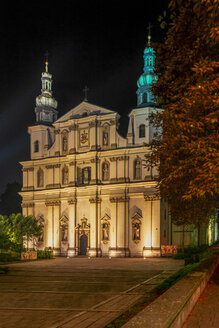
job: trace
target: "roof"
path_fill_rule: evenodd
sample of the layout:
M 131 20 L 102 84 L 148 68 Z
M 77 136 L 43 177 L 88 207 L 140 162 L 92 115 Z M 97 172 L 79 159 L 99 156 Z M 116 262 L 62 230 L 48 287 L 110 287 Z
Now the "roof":
M 53 123 L 58 123 L 67 121 L 71 119 L 75 119 L 87 116 L 98 115 L 117 114 L 115 111 L 109 110 L 102 107 L 100 107 L 96 105 L 94 105 L 85 101 L 84 101 L 72 109 L 62 116 L 56 121 Z

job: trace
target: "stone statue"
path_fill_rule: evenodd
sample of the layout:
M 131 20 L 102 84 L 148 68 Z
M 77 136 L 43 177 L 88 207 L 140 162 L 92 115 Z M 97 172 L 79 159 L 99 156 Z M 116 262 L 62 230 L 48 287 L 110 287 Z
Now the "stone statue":
M 104 146 L 108 145 L 108 133 L 107 132 L 103 132 L 103 144 Z
M 138 158 L 135 162 L 135 177 L 136 179 L 140 179 L 141 177 L 141 163 L 139 159 Z
M 85 167 L 83 170 L 83 183 L 85 184 L 89 182 L 89 172 L 88 167 Z
M 67 151 L 67 144 L 68 142 L 67 137 L 63 137 L 63 151 Z
M 63 184 L 68 184 L 68 171 L 67 167 L 64 167 L 63 170 Z
M 133 238 L 135 240 L 140 240 L 140 224 L 136 222 L 133 226 L 134 231 Z
M 106 223 L 104 223 L 102 227 L 103 233 L 103 240 L 109 240 L 109 225 Z
M 37 173 L 37 183 L 38 187 L 43 187 L 43 170 L 41 169 L 39 169 Z
M 62 225 L 62 241 L 67 241 L 68 239 L 68 229 L 66 225 Z
M 109 180 L 109 164 L 105 162 L 104 161 L 102 168 L 102 174 L 103 180 Z

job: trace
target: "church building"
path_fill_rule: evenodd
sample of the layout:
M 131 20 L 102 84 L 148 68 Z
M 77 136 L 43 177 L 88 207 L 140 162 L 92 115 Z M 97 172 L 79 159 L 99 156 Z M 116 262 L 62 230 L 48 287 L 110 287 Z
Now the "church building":
M 66 114 L 58 118 L 57 103 L 52 94 L 52 76 L 49 72 L 47 60 L 41 77 L 42 85 L 41 93 L 36 99 L 36 124 L 29 127 L 31 160 L 21 162 L 23 172 L 22 205 L 24 215 L 34 215 L 43 227 L 43 235 L 35 241 L 33 247 L 40 249 L 52 249 L 56 256 L 72 256 L 85 255 L 92 257 L 102 256 L 113 257 L 133 257 L 160 256 L 160 246 L 169 243 L 169 223 L 167 205 L 159 196 L 154 179 L 157 173 L 155 169 L 147 170 L 144 165 L 144 156 L 149 150 L 145 144 L 151 140 L 155 131 L 147 119 L 150 113 L 155 110 L 156 106 L 151 90 L 151 85 L 156 79 L 154 72 L 155 53 L 150 43 L 150 35 L 144 53 L 144 65 L 143 72 L 137 83 L 137 106 L 128 114 L 129 118 L 128 132 L 126 138 L 122 137 L 118 132 L 119 116 L 117 112 L 89 103 L 86 99 L 74 108 L 70 109 Z

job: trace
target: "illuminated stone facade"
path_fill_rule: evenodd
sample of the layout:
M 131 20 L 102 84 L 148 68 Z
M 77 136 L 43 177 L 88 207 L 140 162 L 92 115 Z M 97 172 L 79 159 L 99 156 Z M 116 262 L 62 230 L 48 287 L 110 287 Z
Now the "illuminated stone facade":
M 60 118 L 50 126 L 41 124 L 29 127 L 28 131 L 31 139 L 31 160 L 21 163 L 23 167 L 23 187 L 22 191 L 24 215 L 34 215 L 44 226 L 44 233 L 37 243 L 38 248 L 51 247 L 58 254 L 73 256 L 86 253 L 91 256 L 142 256 L 146 249 L 151 254 L 159 254 L 161 238 L 167 238 L 168 232 L 168 219 L 164 217 L 165 205 L 156 194 L 155 183 L 152 176 L 156 175 L 155 170 L 148 172 L 143 165 L 144 155 L 148 150 L 144 143 L 148 142 L 152 133 L 151 128 L 146 123 L 146 119 L 151 108 L 147 107 L 134 109 L 129 115 L 130 122 L 126 139 L 120 136 L 117 130 L 119 117 L 118 113 L 93 105 L 87 102 L 83 102 Z M 39 148 L 34 148 L 37 142 Z M 51 145 L 47 141 L 51 139 Z
M 144 165 L 144 154 L 150 150 L 144 145 L 153 137 L 154 132 L 147 120 L 148 116 L 154 109 L 151 96 L 144 96 L 153 80 L 146 76 L 153 73 L 152 66 L 146 67 L 138 85 L 137 97 L 138 107 L 130 111 L 128 130 L 126 139 L 118 133 L 119 113 L 89 103 L 84 101 L 57 120 L 57 103 L 51 94 L 52 77 L 48 70 L 48 65 L 46 61 L 46 69 L 42 76 L 42 93 L 36 100 L 36 125 L 29 127 L 31 154 L 31 160 L 21 163 L 23 170 L 23 186 L 21 194 L 23 199 L 23 215 L 34 215 L 44 227 L 44 234 L 32 244 L 39 249 L 50 248 L 58 255 L 76 256 L 80 254 L 91 256 L 156 256 L 160 255 L 160 244 L 168 244 L 169 232 L 169 223 L 166 203 L 160 199 L 157 193 L 154 177 L 156 173 L 155 169 L 147 171 Z M 154 57 L 153 49 L 149 47 L 144 54 L 145 65 L 153 65 Z M 148 60 L 147 56 L 153 58 Z

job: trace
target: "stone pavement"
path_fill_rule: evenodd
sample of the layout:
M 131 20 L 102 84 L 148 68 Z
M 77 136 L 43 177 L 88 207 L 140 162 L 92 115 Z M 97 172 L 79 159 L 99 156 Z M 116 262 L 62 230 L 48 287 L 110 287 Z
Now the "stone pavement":
M 219 328 L 219 265 L 208 283 L 204 291 L 199 298 L 194 308 L 185 322 L 183 328 Z
M 45 260 L 33 262 L 20 263 L 9 265 L 11 271 L 6 275 L 0 275 L 0 328 L 59 328 L 74 328 L 72 327 L 82 328 L 89 327 L 102 328 L 158 284 L 178 270 L 183 267 L 184 261 L 177 261 L 165 258 L 146 259 L 138 258 L 115 259 L 101 258 L 75 258 L 71 259 L 63 258 L 59 258 L 52 260 Z

